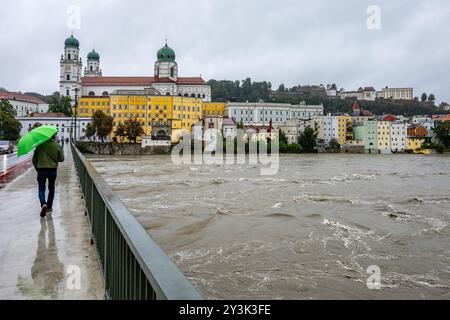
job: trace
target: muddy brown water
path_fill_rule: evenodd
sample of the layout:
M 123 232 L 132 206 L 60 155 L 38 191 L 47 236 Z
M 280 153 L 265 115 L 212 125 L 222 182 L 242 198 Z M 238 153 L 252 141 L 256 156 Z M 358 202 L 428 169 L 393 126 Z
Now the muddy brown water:
M 392 155 L 281 155 L 279 173 L 274 176 L 261 176 L 259 167 L 244 165 L 174 165 L 169 156 L 104 157 L 94 156 L 89 159 L 121 199 L 206 299 L 450 299 L 450 156 Z M 367 267 L 377 264 L 381 271 L 381 290 L 367 289 Z

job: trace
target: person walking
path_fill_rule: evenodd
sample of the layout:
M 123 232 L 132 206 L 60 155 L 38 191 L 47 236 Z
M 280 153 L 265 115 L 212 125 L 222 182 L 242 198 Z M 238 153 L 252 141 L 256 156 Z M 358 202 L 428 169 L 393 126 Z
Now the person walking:
M 56 138 L 56 132 L 51 139 L 36 147 L 32 160 L 33 166 L 37 172 L 38 192 L 41 208 L 40 217 L 45 217 L 47 213 L 50 213 L 54 210 L 52 209 L 55 191 L 55 185 L 57 174 L 58 163 L 64 161 L 64 156 L 62 148 L 55 140 Z M 46 183 L 48 179 L 48 199 L 45 198 L 46 190 Z

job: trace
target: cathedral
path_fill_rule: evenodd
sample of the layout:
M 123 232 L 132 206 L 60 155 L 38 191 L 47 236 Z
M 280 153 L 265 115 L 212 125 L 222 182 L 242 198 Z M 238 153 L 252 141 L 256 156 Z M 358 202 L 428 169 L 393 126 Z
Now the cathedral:
M 60 64 L 60 92 L 61 96 L 69 96 L 73 101 L 82 96 L 109 96 L 114 90 L 152 90 L 162 95 L 191 97 L 200 98 L 206 102 L 211 101 L 211 89 L 201 77 L 178 77 L 178 65 L 175 58 L 175 52 L 167 44 L 157 52 L 157 60 L 154 64 L 154 75 L 149 77 L 117 76 L 103 76 L 100 66 L 100 55 L 94 50 L 87 55 L 87 64 L 82 75 L 83 64 L 80 55 L 80 42 L 72 35 L 65 40 L 64 53 L 61 57 Z

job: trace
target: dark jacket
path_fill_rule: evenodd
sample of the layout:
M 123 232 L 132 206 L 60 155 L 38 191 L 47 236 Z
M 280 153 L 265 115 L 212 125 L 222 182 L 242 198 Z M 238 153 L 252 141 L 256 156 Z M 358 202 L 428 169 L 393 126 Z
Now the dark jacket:
M 49 140 L 38 146 L 34 152 L 33 158 L 32 160 L 34 168 L 38 171 L 43 170 L 41 169 L 48 170 L 56 170 L 59 162 L 64 162 L 64 156 L 63 151 L 61 146 L 53 140 Z

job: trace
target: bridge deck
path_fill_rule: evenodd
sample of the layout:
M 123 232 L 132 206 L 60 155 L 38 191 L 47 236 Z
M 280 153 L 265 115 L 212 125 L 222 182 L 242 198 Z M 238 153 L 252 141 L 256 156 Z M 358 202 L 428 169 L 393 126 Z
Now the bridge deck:
M 65 146 L 66 161 L 60 165 L 58 172 L 57 186 L 54 204 L 54 211 L 51 216 L 43 219 L 39 218 L 39 201 L 37 195 L 36 172 L 31 168 L 23 174 L 0 190 L 0 299 L 102 299 L 104 295 L 103 282 L 99 269 L 94 246 L 90 246 L 90 227 L 88 219 L 84 214 L 84 204 L 78 187 L 75 168 L 69 146 Z

